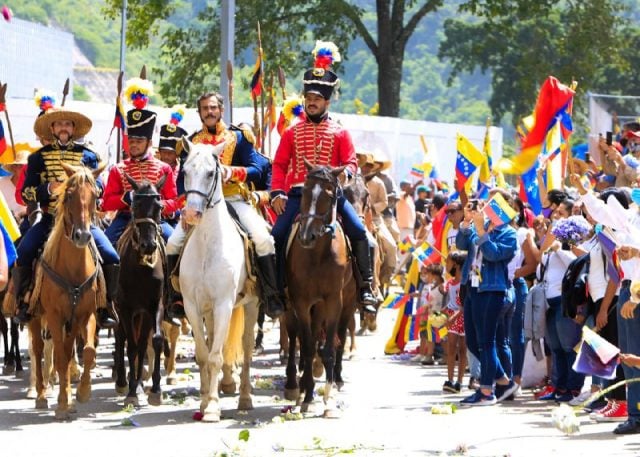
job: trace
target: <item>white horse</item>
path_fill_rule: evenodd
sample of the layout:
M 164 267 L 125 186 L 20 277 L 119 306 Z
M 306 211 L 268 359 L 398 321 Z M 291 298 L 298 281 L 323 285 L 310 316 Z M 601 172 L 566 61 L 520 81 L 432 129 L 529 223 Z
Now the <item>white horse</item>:
M 221 412 L 218 393 L 218 375 L 223 367 L 222 391 L 226 393 L 235 393 L 235 384 L 231 375 L 233 364 L 240 361 L 240 355 L 243 350 L 239 405 L 240 410 L 253 409 L 249 376 L 254 333 L 258 310 L 258 299 L 248 278 L 243 242 L 227 209 L 222 192 L 222 171 L 219 159 L 225 143 L 215 146 L 192 143 L 185 139 L 184 147 L 188 153 L 188 158 L 184 164 L 186 203 L 184 215 L 188 223 L 195 226 L 184 250 L 179 271 L 179 282 L 183 297 L 185 312 L 192 327 L 201 379 L 201 402 L 200 409 L 204 421 L 219 422 Z

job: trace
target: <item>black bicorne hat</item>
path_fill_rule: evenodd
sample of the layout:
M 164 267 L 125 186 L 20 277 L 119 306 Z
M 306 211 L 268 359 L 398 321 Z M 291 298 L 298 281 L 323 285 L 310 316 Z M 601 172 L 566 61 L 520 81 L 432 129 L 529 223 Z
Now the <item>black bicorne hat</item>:
M 157 116 L 156 113 L 145 109 L 134 109 L 127 112 L 127 134 L 129 138 L 143 138 L 150 139 L 152 138 Z
M 169 149 L 177 152 L 177 145 L 180 140 L 185 136 L 187 136 L 187 132 L 182 128 L 172 123 L 161 126 L 160 133 L 159 149 Z

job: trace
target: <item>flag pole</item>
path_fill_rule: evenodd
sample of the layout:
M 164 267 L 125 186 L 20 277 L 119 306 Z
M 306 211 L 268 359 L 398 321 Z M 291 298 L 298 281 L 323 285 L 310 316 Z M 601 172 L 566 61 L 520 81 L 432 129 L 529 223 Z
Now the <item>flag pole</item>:
M 271 124 L 271 120 L 274 115 L 275 103 L 273 91 L 274 76 L 272 71 L 270 74 L 268 88 L 269 93 L 268 104 L 269 119 L 267 119 L 265 123 L 267 131 L 268 149 L 268 157 L 271 158 L 273 157 L 272 152 L 272 143 L 271 141 L 272 137 Z
M 286 99 L 286 81 L 285 74 L 281 66 L 279 66 L 278 69 L 278 79 L 281 90 L 283 100 L 283 104 Z
M 116 163 L 119 163 L 121 159 L 122 145 L 122 128 L 118 126 L 117 142 L 116 159 Z M 124 73 L 123 71 L 120 71 L 117 81 L 117 88 L 116 109 L 118 110 L 119 103 L 121 95 L 122 88 L 122 84 Z M 125 121 L 127 120 L 122 120 Z
M 263 53 L 261 37 L 261 30 L 260 23 L 258 20 L 257 24 L 258 40 L 258 47 L 260 63 L 260 71 L 261 77 L 258 83 L 260 84 L 260 93 L 261 115 L 260 133 L 261 137 L 260 143 L 261 145 L 261 152 L 264 156 L 265 152 L 264 131 L 265 121 L 264 117 L 265 113 L 265 106 L 264 87 L 262 83 L 264 74 L 263 67 Z
M 234 95 L 233 90 L 234 92 L 233 77 L 233 66 L 231 60 L 227 60 L 226 66 L 226 70 L 228 82 L 228 89 L 229 111 L 229 122 L 233 124 L 233 99 Z
M 64 107 L 65 105 L 66 99 L 69 92 L 70 81 L 69 78 L 67 78 L 63 89 L 63 98 L 61 103 L 61 107 Z
M 12 131 L 12 127 L 6 105 L 6 99 L 7 83 L 3 84 L 0 83 L 0 105 L 3 109 L 7 123 L 9 133 L 9 137 L 12 149 L 14 153 L 15 158 L 15 145 Z

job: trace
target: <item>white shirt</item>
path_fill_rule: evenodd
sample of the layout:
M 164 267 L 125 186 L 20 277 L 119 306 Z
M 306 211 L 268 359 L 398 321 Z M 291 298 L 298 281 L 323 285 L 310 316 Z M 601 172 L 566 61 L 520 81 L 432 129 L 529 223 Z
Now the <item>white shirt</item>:
M 517 248 L 515 254 L 513 258 L 508 265 L 508 276 L 511 281 L 513 281 L 515 277 L 515 271 L 523 265 L 524 259 L 524 253 L 522 247 L 527 237 L 528 229 L 523 227 L 519 227 L 516 232 L 517 240 Z
M 603 252 L 597 237 L 593 237 L 580 246 L 590 254 L 590 263 L 588 277 L 588 292 L 594 302 L 595 302 L 603 298 L 605 294 L 609 278 L 606 271 Z
M 450 227 L 446 236 L 447 245 L 448 251 L 446 252 L 451 252 L 456 250 L 456 237 L 459 231 L 459 229 L 457 229 L 452 226 L 453 227 Z
M 555 252 L 549 251 L 542 253 L 541 261 L 537 269 L 537 275 L 539 279 L 542 273 L 542 269 L 546 264 L 543 281 L 546 299 L 550 299 L 560 296 L 562 291 L 562 281 L 568 266 L 577 256 L 570 251 L 559 249 Z

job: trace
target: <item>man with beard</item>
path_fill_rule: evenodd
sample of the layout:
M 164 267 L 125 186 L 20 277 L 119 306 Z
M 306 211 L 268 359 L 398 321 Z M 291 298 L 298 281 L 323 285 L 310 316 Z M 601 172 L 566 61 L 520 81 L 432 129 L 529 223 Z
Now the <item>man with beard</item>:
M 16 319 L 23 324 L 30 320 L 29 305 L 24 300 L 24 295 L 29 288 L 32 277 L 32 265 L 39 251 L 43 246 L 53 225 L 57 199 L 56 191 L 67 178 L 61 162 L 74 166 L 85 166 L 92 169 L 98 169 L 98 158 L 94 152 L 74 142 L 74 138 L 82 138 L 88 133 L 92 125 L 91 121 L 83 114 L 69 110 L 52 108 L 36 120 L 34 131 L 39 138 L 51 138 L 51 142 L 29 156 L 27 170 L 22 193 L 25 203 L 32 204 L 39 203 L 43 211 L 42 220 L 28 229 L 18 247 L 18 256 L 13 273 L 14 289 L 18 306 Z M 114 328 L 117 323 L 110 315 L 110 310 L 115 317 L 112 300 L 115 296 L 118 283 L 119 265 L 119 256 L 102 231 L 92 224 L 91 233 L 100 254 L 106 284 L 107 304 L 97 310 L 98 324 L 104 328 Z M 99 196 L 103 189 L 101 182 L 98 178 L 97 183 Z
M 197 98 L 197 109 L 203 124 L 203 128 L 189 137 L 191 142 L 215 145 L 224 142 L 225 146 L 220 158 L 223 170 L 223 192 L 225 199 L 235 211 L 240 222 L 249 233 L 256 249 L 259 282 L 262 293 L 262 301 L 266 306 L 266 314 L 273 318 L 278 317 L 284 310 L 284 305 L 280 299 L 276 286 L 275 255 L 274 241 L 269 232 L 267 224 L 248 200 L 251 198 L 246 182 L 260 182 L 263 171 L 263 163 L 253 145 L 247 138 L 248 133 L 235 126 L 227 127 L 222 118 L 224 107 L 222 94 L 206 93 Z M 169 272 L 174 270 L 185 237 L 185 223 L 180 223 L 167 243 L 167 257 Z M 173 289 L 171 316 L 182 317 L 184 313 L 179 294 Z M 188 154 L 184 150 L 181 156 L 181 170 L 178 177 L 178 192 L 181 196 L 185 192 L 182 166 Z
M 330 118 L 328 114 L 332 93 L 339 83 L 338 76 L 328 69 L 334 60 L 339 62 L 339 53 L 334 43 L 317 42 L 314 54 L 316 58 L 314 68 L 304 73 L 304 106 L 306 118 L 285 131 L 282 137 L 273 162 L 272 190 L 271 195 L 273 209 L 278 214 L 278 218 L 272 230 L 272 234 L 276 242 L 276 250 L 278 257 L 278 284 L 281 292 L 284 296 L 285 257 L 286 241 L 292 224 L 300 209 L 302 190 L 307 172 L 304 159 L 315 166 L 328 166 L 335 167 L 346 166 L 342 181 L 357 172 L 357 162 L 355 150 L 350 134 L 339 124 Z M 354 209 L 341 192 L 337 197 L 337 210 L 340 214 L 345 232 L 350 240 L 359 273 L 360 302 L 365 306 L 375 305 L 376 301 L 371 288 L 372 282 L 372 266 L 366 230 Z

